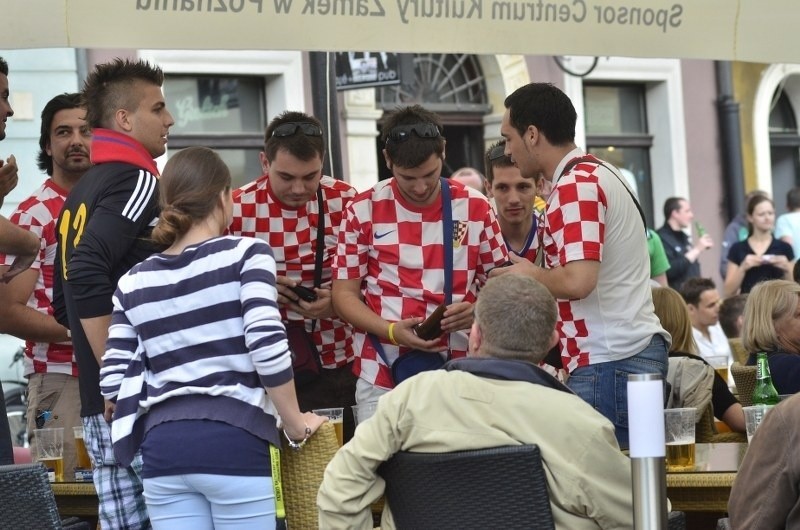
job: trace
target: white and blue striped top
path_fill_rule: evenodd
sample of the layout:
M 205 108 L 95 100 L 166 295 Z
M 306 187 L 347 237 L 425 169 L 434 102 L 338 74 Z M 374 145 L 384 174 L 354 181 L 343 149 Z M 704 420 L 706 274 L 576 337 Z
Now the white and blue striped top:
M 264 389 L 288 382 L 293 378 L 289 348 L 276 300 L 275 263 L 270 247 L 262 241 L 245 237 L 223 236 L 187 248 L 179 255 L 156 254 L 135 266 L 120 279 L 113 301 L 114 307 L 101 373 L 101 390 L 105 398 L 116 402 L 112 432 L 115 456 L 122 465 L 129 465 L 148 429 L 165 421 L 189 419 L 206 419 L 220 421 L 242 428 L 264 440 L 279 445 L 275 411 Z

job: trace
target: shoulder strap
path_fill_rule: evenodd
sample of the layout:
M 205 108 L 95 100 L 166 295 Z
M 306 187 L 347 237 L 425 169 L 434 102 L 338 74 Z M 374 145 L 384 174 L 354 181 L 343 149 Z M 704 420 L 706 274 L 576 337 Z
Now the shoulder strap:
M 443 242 L 445 283 L 444 288 L 445 304 L 449 306 L 452 302 L 452 286 L 453 264 L 453 234 L 454 226 L 452 214 L 452 203 L 450 190 L 448 180 L 440 176 L 441 184 L 441 192 L 443 223 Z
M 323 207 L 322 185 L 321 181 L 317 189 L 318 215 L 318 221 L 316 242 L 315 257 L 314 282 L 314 287 L 317 288 L 321 286 L 322 280 L 322 267 L 325 253 L 324 242 L 325 220 L 325 213 Z M 315 329 L 317 320 L 315 318 L 312 322 L 311 332 L 313 333 Z
M 561 174 L 562 176 L 566 174 L 578 164 L 581 163 L 592 163 L 606 168 L 621 182 L 634 203 L 640 215 L 644 228 L 647 237 L 647 224 L 645 215 L 638 200 L 619 175 L 613 168 L 602 161 L 590 155 L 586 156 L 574 159 L 567 164 Z

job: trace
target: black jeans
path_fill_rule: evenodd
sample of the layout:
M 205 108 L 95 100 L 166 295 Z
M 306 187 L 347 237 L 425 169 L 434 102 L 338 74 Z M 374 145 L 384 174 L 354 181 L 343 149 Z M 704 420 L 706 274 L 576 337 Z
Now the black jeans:
M 346 442 L 352 438 L 355 428 L 352 406 L 356 404 L 355 399 L 355 392 L 357 377 L 352 373 L 352 362 L 344 366 L 333 369 L 322 369 L 319 377 L 312 381 L 296 388 L 299 403 L 301 411 L 310 411 L 314 409 L 344 407 L 344 417 L 343 421 L 344 441 Z

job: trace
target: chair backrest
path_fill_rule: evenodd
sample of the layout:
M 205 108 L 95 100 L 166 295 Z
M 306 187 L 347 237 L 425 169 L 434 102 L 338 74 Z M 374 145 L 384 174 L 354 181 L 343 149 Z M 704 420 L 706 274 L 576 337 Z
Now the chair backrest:
M 47 469 L 40 463 L 26 464 L 0 466 L 0 527 L 9 529 L 30 530 L 60 530 L 62 526 L 54 495 L 48 480 Z
M 750 355 L 744 347 L 741 338 L 733 338 L 728 340 L 729 344 L 733 357 L 734 361 L 738 361 L 741 365 L 746 365 Z
M 521 445 L 446 453 L 425 453 L 399 452 L 380 466 L 378 471 L 386 483 L 385 497 L 398 529 L 436 528 L 441 529 L 485 528 L 519 529 L 523 528 L 552 529 L 554 525 L 546 479 L 538 447 L 534 445 Z
M 730 367 L 730 371 L 735 383 L 738 394 L 738 399 L 743 407 L 752 405 L 752 397 L 756 381 L 756 366 L 751 366 L 743 365 L 735 361 Z
M 319 528 L 316 500 L 319 488 L 322 482 L 324 470 L 339 448 L 338 441 L 332 424 L 324 423 L 299 452 L 291 449 L 285 441 L 281 453 L 281 473 L 288 528 Z

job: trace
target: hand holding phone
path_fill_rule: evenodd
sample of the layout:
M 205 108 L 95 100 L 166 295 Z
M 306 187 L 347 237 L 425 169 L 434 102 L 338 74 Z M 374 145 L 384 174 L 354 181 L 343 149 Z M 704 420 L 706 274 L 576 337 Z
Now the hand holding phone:
M 424 340 L 433 340 L 438 338 L 443 334 L 443 330 L 441 328 L 441 322 L 447 307 L 445 304 L 441 304 L 436 308 L 432 314 L 421 323 L 416 325 L 412 328 L 415 334 L 420 338 Z
M 301 300 L 308 302 L 312 302 L 317 301 L 318 297 L 315 291 L 299 284 L 293 287 L 288 287 L 291 291 L 295 293 Z

